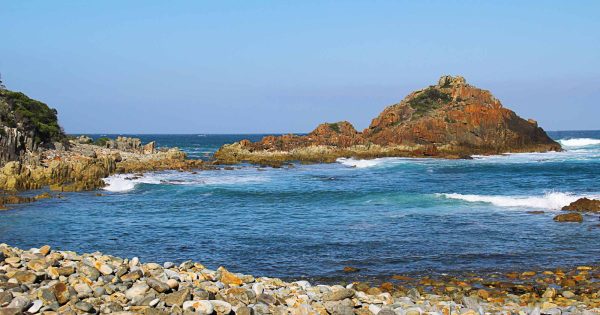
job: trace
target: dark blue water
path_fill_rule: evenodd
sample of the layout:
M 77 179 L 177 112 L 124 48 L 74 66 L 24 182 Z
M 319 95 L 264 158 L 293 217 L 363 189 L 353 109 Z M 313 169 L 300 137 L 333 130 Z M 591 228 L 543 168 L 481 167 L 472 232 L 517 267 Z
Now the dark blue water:
M 600 197 L 600 131 L 550 133 L 565 146 L 566 152 L 482 157 L 471 160 L 447 160 L 390 158 L 370 160 L 341 160 L 337 163 L 320 165 L 300 165 L 287 169 L 261 169 L 246 165 L 233 171 L 171 172 L 152 173 L 134 181 L 119 176 L 111 177 L 104 197 L 96 197 L 95 192 L 67 194 L 65 199 L 43 200 L 0 213 L 0 241 L 26 248 L 49 244 L 54 247 L 82 252 L 100 251 L 126 257 L 137 256 L 146 261 L 199 261 L 212 268 L 224 265 L 235 271 L 261 275 L 287 277 L 324 277 L 343 276 L 342 267 L 349 266 L 361 268 L 361 275 L 382 276 L 398 273 L 487 271 L 517 270 L 600 263 L 600 222 L 598 216 L 587 215 L 584 223 L 556 223 L 552 219 L 561 207 L 583 196 Z M 226 135 L 151 135 L 139 137 L 156 140 L 160 146 L 178 146 L 195 158 L 203 158 L 222 144 L 249 137 L 255 140 L 263 136 Z M 542 215 L 527 214 L 531 210 L 544 210 Z

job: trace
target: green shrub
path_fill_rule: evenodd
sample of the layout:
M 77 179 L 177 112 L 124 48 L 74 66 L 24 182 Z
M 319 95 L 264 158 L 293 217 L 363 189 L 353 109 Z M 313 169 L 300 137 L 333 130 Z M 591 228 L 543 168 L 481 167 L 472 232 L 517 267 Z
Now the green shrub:
M 32 130 L 34 133 L 34 140 L 38 143 L 49 143 L 57 141 L 61 141 L 65 137 L 64 133 L 58 123 L 57 111 L 49 107 L 45 104 L 39 101 L 31 99 L 24 94 L 19 92 L 15 92 L 7 90 L 1 90 L 0 95 L 13 111 L 3 111 L 1 118 L 8 127 L 16 127 L 18 123 L 22 124 L 25 130 Z
M 436 109 L 451 101 L 453 97 L 435 88 L 431 87 L 426 89 L 420 93 L 415 97 L 408 102 L 409 106 L 416 110 L 413 116 L 419 117 L 423 116 L 428 112 Z
M 338 123 L 332 123 L 328 124 L 329 128 L 336 132 L 336 133 L 340 133 L 340 128 Z
M 110 138 L 106 137 L 100 137 L 94 141 L 94 144 L 100 146 L 105 147 L 107 142 L 111 140 Z

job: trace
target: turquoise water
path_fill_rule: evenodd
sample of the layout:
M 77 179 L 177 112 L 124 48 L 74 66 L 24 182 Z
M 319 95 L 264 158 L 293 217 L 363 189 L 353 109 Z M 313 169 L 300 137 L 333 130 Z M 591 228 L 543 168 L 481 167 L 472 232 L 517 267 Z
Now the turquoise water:
M 341 159 L 338 163 L 318 165 L 296 165 L 292 168 L 272 169 L 246 165 L 231 171 L 173 172 L 153 173 L 132 181 L 120 176 L 111 177 L 103 196 L 97 197 L 94 192 L 64 194 L 67 198 L 43 200 L 0 213 L 0 241 L 26 248 L 49 244 L 56 248 L 87 252 L 99 251 L 125 257 L 137 256 L 146 261 L 198 261 L 213 269 L 222 264 L 235 271 L 260 275 L 286 277 L 344 277 L 342 267 L 349 266 L 360 268 L 359 276 L 384 276 L 399 273 L 413 273 L 517 270 L 600 263 L 600 222 L 597 215 L 587 215 L 584 223 L 556 223 L 552 219 L 561 207 L 582 196 L 600 197 L 600 131 L 551 132 L 565 146 L 566 152 L 480 157 L 470 160 L 446 160 L 389 158 L 370 160 Z M 249 137 L 259 139 L 261 135 L 143 135 L 143 140 L 156 139 L 159 145 L 178 146 L 195 158 L 205 158 L 222 144 Z M 527 214 L 532 210 L 544 210 L 544 214 Z

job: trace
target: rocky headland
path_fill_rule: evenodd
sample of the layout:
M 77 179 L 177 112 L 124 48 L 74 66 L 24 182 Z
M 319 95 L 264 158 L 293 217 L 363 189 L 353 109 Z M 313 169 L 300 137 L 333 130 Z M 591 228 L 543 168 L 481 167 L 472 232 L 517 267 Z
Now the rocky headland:
M 316 285 L 304 280 L 293 281 L 234 273 L 223 267 L 212 270 L 197 262 L 188 261 L 181 263 L 142 263 L 136 258 L 121 258 L 100 253 L 80 254 L 74 252 L 52 250 L 50 246 L 23 250 L 0 243 L 0 314 L 147 314 L 210 314 L 223 315 L 232 314 L 249 315 L 253 314 L 334 315 L 386 315 L 455 314 L 471 315 L 486 314 L 597 314 L 600 310 L 600 268 L 588 266 L 581 266 L 566 270 L 561 269 L 494 274 L 487 277 L 475 276 L 455 277 L 449 276 L 416 278 L 400 275 L 390 276 L 385 282 L 373 283 L 360 282 L 332 285 Z
M 310 162 L 332 162 L 341 157 L 369 158 L 384 157 L 421 157 L 462 158 L 477 154 L 482 155 L 500 154 L 510 152 L 534 152 L 561 151 L 561 146 L 549 137 L 536 121 L 522 119 L 509 109 L 502 106 L 501 102 L 488 91 L 467 84 L 464 78 L 459 76 L 442 76 L 437 84 L 411 93 L 399 103 L 388 107 L 374 119 L 369 127 L 361 132 L 357 131 L 349 122 L 324 123 L 305 136 L 294 135 L 268 136 L 257 142 L 246 140 L 223 146 L 215 155 L 216 162 L 227 164 L 246 162 L 259 164 L 276 165 L 291 161 Z
M 39 101 L 31 99 L 22 93 L 0 89 L 0 166 L 0 189 L 3 193 L 0 197 L 0 209 L 5 209 L 5 205 L 35 201 L 37 198 L 16 196 L 15 192 L 48 187 L 55 191 L 77 191 L 97 189 L 106 185 L 102 179 L 117 173 L 137 173 L 149 171 L 205 169 L 212 167 L 202 161 L 187 159 L 185 153 L 175 148 L 156 148 L 154 141 L 144 145 L 138 138 L 119 137 L 115 139 L 101 138 L 95 141 L 85 136 L 70 139 L 62 130 L 58 122 L 56 110 Z M 49 196 L 45 194 L 39 198 Z

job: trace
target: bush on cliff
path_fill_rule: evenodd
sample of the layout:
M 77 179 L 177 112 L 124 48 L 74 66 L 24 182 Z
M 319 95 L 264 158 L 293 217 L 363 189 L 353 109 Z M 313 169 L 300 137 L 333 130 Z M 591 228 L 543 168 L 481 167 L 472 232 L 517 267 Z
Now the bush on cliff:
M 414 114 L 416 118 L 417 117 L 421 117 L 428 112 L 438 108 L 446 104 L 452 100 L 451 96 L 433 87 L 429 87 L 420 93 L 412 99 L 407 102 L 412 108 L 416 110 Z
M 29 98 L 23 93 L 6 90 L 0 90 L 0 100 L 4 106 L 0 107 L 0 120 L 3 125 L 14 128 L 21 128 L 27 131 L 32 131 L 34 136 L 35 143 L 51 143 L 65 139 L 65 135 L 58 123 L 57 111 L 49 107 L 45 104 L 39 101 Z

